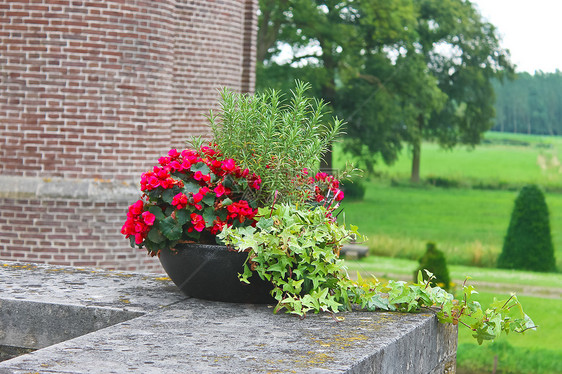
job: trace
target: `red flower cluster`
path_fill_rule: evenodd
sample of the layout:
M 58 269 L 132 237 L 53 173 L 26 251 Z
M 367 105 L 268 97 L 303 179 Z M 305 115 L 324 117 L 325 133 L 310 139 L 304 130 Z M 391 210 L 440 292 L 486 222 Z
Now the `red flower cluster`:
M 127 238 L 133 236 L 136 244 L 141 244 L 147 235 L 155 221 L 155 215 L 147 211 L 143 211 L 144 203 L 141 199 L 130 206 L 127 215 L 127 219 L 121 231 Z
M 159 158 L 159 164 L 141 176 L 141 189 L 144 193 L 140 200 L 130 206 L 126 221 L 121 231 L 131 241 L 131 245 L 145 246 L 153 255 L 162 249 L 171 248 L 178 242 L 184 240 L 197 241 L 202 233 L 207 232 L 215 236 L 226 225 L 246 226 L 255 224 L 254 216 L 257 212 L 253 203 L 247 200 L 252 200 L 261 185 L 261 178 L 247 169 L 241 169 L 233 159 L 223 159 L 218 151 L 206 145 L 198 151 L 189 149 L 181 151 L 174 149 L 170 150 L 167 156 Z
M 323 172 L 318 172 L 314 178 L 312 177 L 309 178 L 309 184 L 314 186 L 314 200 L 319 203 L 325 201 L 337 202 L 341 201 L 344 197 L 343 191 L 339 189 L 339 181 L 333 177 L 333 176 Z

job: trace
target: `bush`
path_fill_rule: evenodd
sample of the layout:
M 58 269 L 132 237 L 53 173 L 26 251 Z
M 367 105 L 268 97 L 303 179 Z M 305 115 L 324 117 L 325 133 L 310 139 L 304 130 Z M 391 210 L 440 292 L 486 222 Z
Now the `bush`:
M 426 251 L 419 261 L 420 266 L 416 270 L 414 274 L 414 282 L 417 282 L 418 273 L 421 269 L 424 280 L 427 280 L 427 275 L 423 269 L 426 269 L 434 274 L 435 279 L 431 282 L 432 286 L 438 285 L 447 291 L 450 287 L 450 278 L 445 256 L 443 252 L 437 249 L 435 243 L 429 241 L 426 245 Z
M 448 188 L 458 188 L 461 184 L 459 181 L 454 179 L 437 176 L 428 176 L 426 179 L 427 183 L 437 187 Z
M 497 263 L 498 268 L 529 270 L 534 271 L 556 271 L 553 245 L 551 235 L 548 210 L 543 193 L 536 185 L 529 185 L 522 188 L 516 200 L 502 250 Z
M 341 183 L 342 185 L 342 189 L 347 200 L 363 200 L 365 194 L 366 188 L 364 184 L 358 179 L 354 178 L 355 179 L 345 181 Z

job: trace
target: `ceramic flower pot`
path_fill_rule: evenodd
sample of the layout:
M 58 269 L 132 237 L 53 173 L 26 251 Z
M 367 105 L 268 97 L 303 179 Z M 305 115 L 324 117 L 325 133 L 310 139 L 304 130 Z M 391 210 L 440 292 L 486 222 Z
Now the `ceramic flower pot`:
M 261 304 L 276 303 L 269 293 L 272 288 L 271 283 L 263 280 L 255 273 L 250 279 L 250 284 L 246 284 L 239 281 L 237 274 L 243 272 L 243 265 L 247 257 L 247 253 L 228 250 L 226 246 L 202 244 L 181 244 L 176 247 L 177 252 L 167 251 L 160 251 L 160 261 L 167 274 L 171 279 L 185 295 L 196 298 L 217 301 L 240 303 L 252 303 Z

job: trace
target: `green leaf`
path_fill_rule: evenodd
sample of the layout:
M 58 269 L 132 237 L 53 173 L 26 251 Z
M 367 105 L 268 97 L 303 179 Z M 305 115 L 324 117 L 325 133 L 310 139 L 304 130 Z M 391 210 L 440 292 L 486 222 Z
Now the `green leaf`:
M 179 240 L 181 237 L 183 232 L 182 227 L 178 222 L 171 217 L 168 217 L 160 222 L 159 226 L 163 235 L 170 240 Z
M 195 172 L 199 171 L 203 174 L 208 175 L 206 174 L 210 174 L 211 171 L 209 167 L 204 163 L 202 161 L 191 166 L 190 170 L 193 172 Z
M 147 238 L 151 241 L 155 243 L 160 243 L 164 241 L 165 241 L 165 237 L 162 234 L 157 227 L 152 227 L 147 236 Z
M 213 221 L 215 220 L 216 216 L 214 208 L 210 207 L 204 209 L 202 216 L 205 221 L 206 225 L 206 227 L 212 227 L 213 225 Z
M 215 194 L 213 193 L 207 193 L 202 200 L 202 202 L 209 206 L 214 206 L 215 200 Z
M 166 217 L 163 212 L 161 208 L 157 206 L 150 206 L 148 209 L 148 211 L 154 215 L 156 219 L 160 221 L 161 220 L 165 219 Z
M 178 224 L 182 226 L 189 221 L 190 221 L 190 215 L 188 211 L 184 209 L 180 209 L 182 210 L 176 210 L 176 217 Z
M 267 231 L 268 230 L 273 226 L 273 222 L 274 222 L 273 218 L 261 218 L 256 225 L 256 227 L 263 231 Z
M 200 186 L 197 182 L 191 181 L 187 182 L 184 182 L 184 186 L 182 190 L 182 192 L 186 195 L 188 195 L 190 193 L 194 194 L 199 192 Z
M 162 194 L 162 199 L 167 203 L 172 205 L 173 197 L 178 193 L 173 190 L 175 189 L 165 189 Z
M 250 284 L 250 281 L 248 280 L 252 275 L 253 274 L 251 270 L 247 264 L 244 264 L 244 270 L 243 274 L 238 273 L 239 280 L 244 283 L 249 284 Z

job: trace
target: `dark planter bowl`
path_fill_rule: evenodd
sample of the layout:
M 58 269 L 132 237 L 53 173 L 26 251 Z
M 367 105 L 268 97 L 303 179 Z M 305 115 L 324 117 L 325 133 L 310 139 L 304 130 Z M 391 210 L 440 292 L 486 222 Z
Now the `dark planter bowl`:
M 171 279 L 185 295 L 196 298 L 217 301 L 240 303 L 271 304 L 276 303 L 269 293 L 273 287 L 270 283 L 261 279 L 256 273 L 249 280 L 251 284 L 246 284 L 239 281 L 237 274 L 243 272 L 243 265 L 247 257 L 247 253 L 228 250 L 226 246 L 201 244 L 181 244 L 176 247 L 177 252 L 167 251 L 160 251 L 160 261 L 167 274 Z

